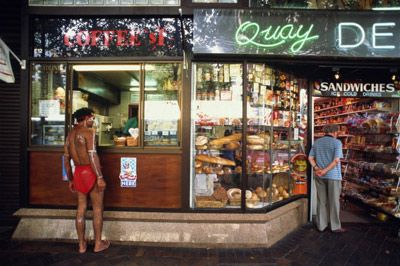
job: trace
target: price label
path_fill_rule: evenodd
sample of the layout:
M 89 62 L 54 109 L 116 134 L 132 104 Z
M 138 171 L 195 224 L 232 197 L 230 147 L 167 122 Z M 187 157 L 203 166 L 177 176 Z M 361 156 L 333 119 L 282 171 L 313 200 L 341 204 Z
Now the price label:
M 298 140 L 299 138 L 299 129 L 298 128 L 294 128 L 294 140 Z
M 169 131 L 162 131 L 162 135 L 164 136 L 168 136 L 169 135 Z
M 151 131 L 151 135 L 158 135 L 158 131 Z

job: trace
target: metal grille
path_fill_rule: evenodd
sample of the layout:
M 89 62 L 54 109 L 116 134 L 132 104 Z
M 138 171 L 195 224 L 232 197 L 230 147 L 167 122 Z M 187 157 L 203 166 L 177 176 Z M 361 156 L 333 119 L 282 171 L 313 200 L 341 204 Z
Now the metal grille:
M 20 197 L 20 139 L 20 100 L 21 96 L 19 64 L 12 58 L 13 69 L 16 80 L 15 84 L 10 84 L 0 81 L 0 225 L 9 225 L 14 224 L 17 220 L 11 216 L 19 207 Z M 20 54 L 20 12 L 21 8 L 20 1 L 7 1 L 2 4 L 2 10 L 0 28 L 1 37 L 14 52 L 18 55 Z

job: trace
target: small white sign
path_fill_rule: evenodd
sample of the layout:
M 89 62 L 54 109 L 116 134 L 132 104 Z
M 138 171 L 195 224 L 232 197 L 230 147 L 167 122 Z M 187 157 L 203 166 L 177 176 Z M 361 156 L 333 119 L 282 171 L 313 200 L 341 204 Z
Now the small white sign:
M 119 178 L 120 180 L 121 187 L 136 187 L 137 175 L 137 158 L 133 158 L 123 157 L 121 159 L 121 165 Z

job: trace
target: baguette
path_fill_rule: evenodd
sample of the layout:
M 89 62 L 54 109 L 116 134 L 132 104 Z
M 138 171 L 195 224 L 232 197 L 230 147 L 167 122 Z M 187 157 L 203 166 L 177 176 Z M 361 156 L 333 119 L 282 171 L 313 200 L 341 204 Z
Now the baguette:
M 228 143 L 232 141 L 240 141 L 242 136 L 242 134 L 240 133 L 236 133 L 234 134 L 220 138 L 210 141 L 210 145 L 223 145 Z
M 196 155 L 196 160 L 200 161 L 205 162 L 216 164 L 231 166 L 235 166 L 235 162 L 231 160 L 226 159 L 221 157 L 214 156 L 210 156 L 201 154 L 200 155 Z

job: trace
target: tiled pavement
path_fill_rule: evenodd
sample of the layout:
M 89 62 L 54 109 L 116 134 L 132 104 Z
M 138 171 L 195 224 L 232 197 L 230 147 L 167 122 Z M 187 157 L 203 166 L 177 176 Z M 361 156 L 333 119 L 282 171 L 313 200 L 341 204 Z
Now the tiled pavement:
M 89 251 L 85 254 L 81 255 L 77 253 L 77 245 L 73 243 L 28 241 L 20 242 L 9 240 L 13 228 L 4 228 L 0 233 L 0 265 L 132 265 L 157 266 L 170 265 L 189 266 L 218 265 L 222 266 L 235 265 L 251 266 L 270 265 L 400 265 L 400 239 L 396 236 L 394 228 L 386 224 L 346 223 L 347 232 L 343 234 L 335 234 L 328 231 L 323 233 L 317 232 L 311 224 L 305 225 L 270 248 L 238 249 L 202 249 L 162 247 L 146 247 L 130 245 L 124 245 L 113 243 L 109 250 L 99 254 Z

